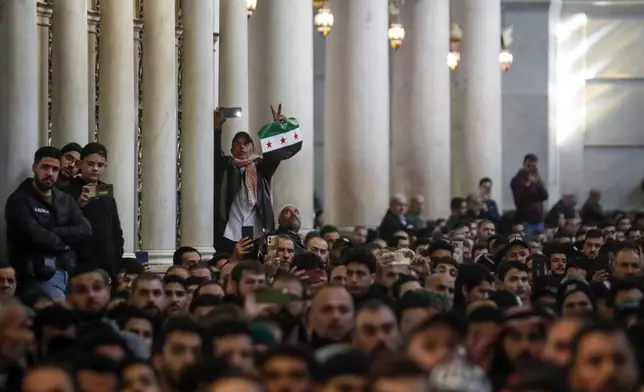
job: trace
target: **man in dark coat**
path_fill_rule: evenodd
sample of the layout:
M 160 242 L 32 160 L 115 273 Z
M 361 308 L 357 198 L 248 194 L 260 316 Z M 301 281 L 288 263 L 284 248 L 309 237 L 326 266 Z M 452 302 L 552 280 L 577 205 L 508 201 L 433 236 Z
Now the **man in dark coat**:
M 79 244 L 75 248 L 80 263 L 105 270 L 114 278 L 118 272 L 124 250 L 124 239 L 116 201 L 111 193 L 103 194 L 96 194 L 92 189 L 105 184 L 101 178 L 107 166 L 107 148 L 100 143 L 90 143 L 83 148 L 81 155 L 80 175 L 72 180 L 67 189 L 71 196 L 77 200 L 84 215 L 91 222 L 93 237 Z
M 524 159 L 523 166 L 511 182 L 511 188 L 513 195 L 516 208 L 516 219 L 524 223 L 526 234 L 531 235 L 543 231 L 544 227 L 543 220 L 543 202 L 547 200 L 549 196 L 547 191 L 539 175 L 537 166 L 538 162 L 537 156 L 533 154 L 527 154 Z
M 412 228 L 412 224 L 408 223 L 405 217 L 405 213 L 407 208 L 407 198 L 402 194 L 396 194 L 390 201 L 390 206 L 382 220 L 379 229 L 379 237 L 388 242 L 392 240 L 396 232 L 400 231 L 404 231 Z
M 9 260 L 17 275 L 19 292 L 25 292 L 34 289 L 41 289 L 55 299 L 65 295 L 67 276 L 75 269 L 76 257 L 69 248 L 92 236 L 91 224 L 83 215 L 74 199 L 55 186 L 60 170 L 61 151 L 53 147 L 42 147 L 36 152 L 33 167 L 33 177 L 23 181 L 15 192 L 8 198 L 5 208 Z
M 220 111 L 215 110 L 215 191 L 217 195 L 215 207 L 214 242 L 218 252 L 233 253 L 235 244 L 245 236 L 252 235 L 254 241 L 262 238 L 264 234 L 275 230 L 275 220 L 272 207 L 271 180 L 281 161 L 293 157 L 301 148 L 301 142 L 288 147 L 266 153 L 262 156 L 256 155 L 253 140 L 247 132 L 238 132 L 233 139 L 231 149 L 232 156 L 225 155 L 221 146 L 222 127 L 225 120 Z M 274 121 L 284 123 L 287 119 L 281 114 L 281 103 L 276 111 L 271 107 Z

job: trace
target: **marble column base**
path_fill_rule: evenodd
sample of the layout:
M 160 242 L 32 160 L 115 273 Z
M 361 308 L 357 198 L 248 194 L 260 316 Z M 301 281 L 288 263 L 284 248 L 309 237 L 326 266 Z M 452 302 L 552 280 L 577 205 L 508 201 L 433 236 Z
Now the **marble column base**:
M 165 273 L 166 270 L 173 265 L 173 260 L 174 250 L 152 250 L 148 251 L 150 271 L 156 273 Z

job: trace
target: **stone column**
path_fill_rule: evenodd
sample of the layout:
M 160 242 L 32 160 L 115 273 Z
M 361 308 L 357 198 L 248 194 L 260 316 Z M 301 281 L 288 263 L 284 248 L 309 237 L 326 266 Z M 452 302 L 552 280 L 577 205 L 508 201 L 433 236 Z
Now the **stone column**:
M 299 207 L 302 219 L 302 227 L 312 227 L 314 214 L 313 197 L 313 52 L 312 6 L 307 2 L 294 2 L 290 0 L 273 0 L 261 3 L 262 9 L 255 13 L 249 23 L 250 115 L 250 129 L 253 133 L 271 120 L 270 104 L 276 108 L 279 103 L 283 104 L 284 114 L 298 118 L 304 143 L 301 151 L 294 157 L 281 163 L 273 179 L 273 204 L 277 214 L 285 204 L 293 204 Z M 260 145 L 256 145 L 259 154 Z
M 100 35 L 99 64 L 100 70 L 99 77 L 100 95 L 99 126 L 100 130 L 99 139 L 108 149 L 109 166 L 106 172 L 105 182 L 114 184 L 114 195 L 118 206 L 125 244 L 125 253 L 130 254 L 134 252 L 136 242 L 136 139 L 133 64 L 134 47 L 133 10 L 132 0 L 109 0 L 100 3 Z
M 55 0 L 52 27 L 53 46 L 52 55 L 52 144 L 60 148 L 70 142 L 76 142 L 83 146 L 89 141 L 87 129 L 89 111 L 88 100 L 88 80 L 84 76 L 88 71 L 88 58 L 87 54 L 88 40 L 87 4 L 85 0 Z
M 392 150 L 392 182 L 394 190 L 410 196 L 417 194 L 425 195 L 426 200 L 426 218 L 435 219 L 448 216 L 451 193 L 450 186 L 450 70 L 446 65 L 446 56 L 449 50 L 449 0 L 410 0 L 402 6 L 400 18 L 407 32 L 403 45 L 393 56 Z
M 248 37 L 246 1 L 242 0 L 220 0 L 219 74 L 219 107 L 242 107 L 243 113 L 242 117 L 238 119 L 229 119 L 224 126 L 224 131 L 222 137 L 222 146 L 226 151 L 230 148 L 234 134 L 240 131 L 248 132 L 259 147 L 256 130 L 249 128 L 250 111 L 249 106 Z M 262 7 L 268 7 L 270 2 L 263 2 Z
M 182 168 L 181 221 L 181 244 L 193 246 L 200 250 L 205 257 L 213 254 L 213 231 L 214 201 L 212 195 L 214 184 L 213 170 L 214 164 L 213 101 L 212 87 L 213 83 L 213 0 L 183 0 L 183 30 L 182 121 L 181 143 L 184 153 L 181 160 Z
M 0 179 L 0 256 L 6 260 L 6 230 L 4 208 L 7 198 L 24 179 L 32 175 L 31 169 L 35 152 L 39 146 L 38 113 L 38 33 L 36 0 L 3 0 L 0 9 L 0 88 Z
M 42 146 L 48 145 L 49 141 L 49 123 L 50 119 L 49 115 L 50 97 L 50 83 L 50 50 L 49 41 L 51 25 L 51 20 L 53 13 L 53 9 L 51 4 L 42 2 L 37 3 L 38 35 L 38 127 L 39 145 Z
M 330 0 L 329 5 L 335 16 L 333 30 L 327 39 L 325 102 L 325 142 L 324 151 L 325 173 L 325 213 L 327 222 L 341 226 L 365 225 L 374 226 L 379 224 L 388 206 L 389 193 L 389 107 L 388 14 L 387 0 Z
M 151 265 L 172 265 L 172 258 L 176 244 L 176 164 L 177 152 L 176 143 L 177 121 L 177 95 L 175 47 L 175 0 L 156 0 L 144 2 L 143 17 L 144 30 L 143 35 L 143 108 L 142 141 L 142 217 L 141 228 L 142 248 L 149 252 Z
M 477 190 L 479 180 L 484 177 L 490 177 L 494 183 L 493 198 L 502 206 L 502 188 L 509 185 L 502 183 L 502 133 L 501 110 L 501 73 L 499 59 L 501 32 L 501 0 L 480 1 L 474 0 L 454 0 L 453 21 L 463 28 L 463 41 L 461 45 L 461 59 L 453 79 L 454 85 L 453 115 L 462 119 L 453 126 L 454 139 L 452 143 L 452 173 L 453 189 L 457 195 L 464 196 Z

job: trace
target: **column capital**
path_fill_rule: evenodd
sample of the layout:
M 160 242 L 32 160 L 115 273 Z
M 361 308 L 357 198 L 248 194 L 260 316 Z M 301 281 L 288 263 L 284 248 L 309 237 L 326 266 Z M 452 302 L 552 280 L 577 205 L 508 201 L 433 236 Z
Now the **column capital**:
M 37 4 L 37 18 L 38 22 L 37 22 L 39 26 L 43 26 L 50 27 L 51 25 L 51 19 L 53 15 L 53 6 L 51 2 L 47 1 L 39 1 Z
M 100 18 L 99 13 L 98 11 L 94 10 L 88 10 L 88 32 L 91 33 L 96 33 Z

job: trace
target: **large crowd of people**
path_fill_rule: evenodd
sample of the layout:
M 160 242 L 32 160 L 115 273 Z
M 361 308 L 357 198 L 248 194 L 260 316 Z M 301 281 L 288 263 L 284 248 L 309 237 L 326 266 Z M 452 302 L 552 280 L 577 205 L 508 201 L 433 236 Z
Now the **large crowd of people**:
M 644 284 L 642 266 L 644 213 L 603 211 L 600 190 L 592 189 L 581 206 L 573 195 L 565 195 L 547 212 L 543 204 L 550 197 L 538 174 L 538 157 L 529 154 L 511 184 L 516 210 L 505 214 L 491 197 L 492 180 L 481 178 L 479 190 L 451 201 L 451 215 L 436 221 L 425 220 L 423 195 L 394 195 L 379 228 L 355 227 L 346 232 L 324 222 L 323 211 L 316 213 L 315 229 L 302 235 L 300 211 L 295 205 L 286 205 L 274 220 L 269 183 L 280 162 L 300 152 L 297 143 L 259 157 L 248 133 L 236 134 L 228 157 L 222 152 L 214 172 L 221 199 L 216 218 L 215 256 L 204 258 L 196 248 L 182 247 L 175 251 L 172 266 L 162 275 L 150 272 L 145 258 L 123 258 L 123 236 L 111 185 L 100 181 L 109 159 L 106 147 L 98 143 L 39 148 L 34 157 L 33 175 L 18 186 L 5 205 L 9 255 L 0 264 L 0 392 L 36 392 L 440 392 L 636 392 L 643 386 L 639 375 L 644 368 Z M 216 146 L 221 150 L 223 116 L 215 111 Z M 288 123 L 280 107 L 272 112 L 276 128 Z

